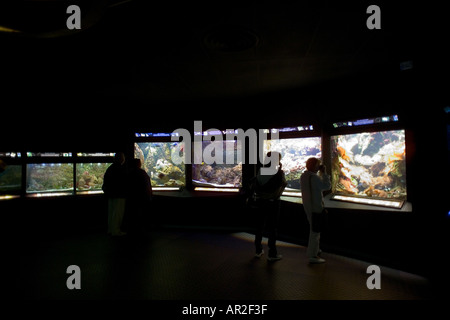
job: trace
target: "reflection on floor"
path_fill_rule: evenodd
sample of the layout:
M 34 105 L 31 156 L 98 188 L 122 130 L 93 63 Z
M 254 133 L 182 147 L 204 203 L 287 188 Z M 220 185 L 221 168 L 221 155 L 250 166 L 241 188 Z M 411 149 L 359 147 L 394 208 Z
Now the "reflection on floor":
M 381 266 L 381 289 L 368 289 L 366 282 L 369 276 L 366 269 L 371 263 L 332 254 L 322 253 L 327 263 L 320 265 L 308 265 L 306 258 L 306 247 L 278 241 L 279 253 L 283 255 L 283 260 L 268 263 L 265 256 L 259 259 L 254 257 L 253 236 L 247 233 L 237 233 L 177 230 L 160 230 L 138 237 L 129 235 L 115 238 L 102 234 L 92 234 L 66 237 L 62 239 L 47 239 L 28 244 L 18 252 L 20 265 L 15 294 L 17 299 L 106 299 L 207 300 L 392 300 L 405 299 L 434 299 L 430 283 L 423 277 Z M 79 265 L 81 273 L 81 290 L 69 290 L 65 284 L 70 275 L 65 271 L 69 265 Z

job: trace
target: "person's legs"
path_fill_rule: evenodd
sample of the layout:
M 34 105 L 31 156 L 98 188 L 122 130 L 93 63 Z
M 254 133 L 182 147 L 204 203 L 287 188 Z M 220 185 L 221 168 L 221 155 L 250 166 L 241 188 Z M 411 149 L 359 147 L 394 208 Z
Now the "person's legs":
M 116 199 L 111 199 L 113 202 L 112 226 L 112 235 L 122 235 L 123 233 L 121 230 L 125 209 L 125 203 L 126 203 L 124 198 L 114 198 Z
M 255 250 L 256 254 L 261 254 L 263 250 L 262 243 L 263 234 L 265 223 L 265 210 L 261 209 L 258 209 L 255 213 L 255 240 L 254 238 Z
M 112 198 L 108 198 L 108 217 L 107 224 L 108 222 L 107 228 L 107 232 L 108 234 L 112 234 L 113 232 L 113 225 L 114 207 L 114 202 Z
M 320 233 L 312 231 L 311 223 L 312 219 L 312 214 L 307 212 L 306 211 L 307 218 L 310 226 L 308 243 L 307 252 L 307 256 L 309 260 L 310 263 L 322 263 L 326 261 L 318 256 L 318 255 L 320 251 Z
M 267 225 L 269 254 L 268 252 L 269 257 L 276 257 L 277 255 L 276 241 L 277 239 L 277 229 L 279 214 L 279 210 L 280 202 L 278 201 L 271 201 L 267 206 L 269 211 L 268 214 Z
M 309 237 L 307 251 L 307 257 L 310 258 L 316 258 L 319 252 L 320 238 L 320 233 L 315 232 L 311 230 L 311 227 Z
M 122 230 L 122 225 L 125 212 L 126 204 L 126 199 L 124 198 L 119 198 L 118 201 L 118 227 L 121 232 Z

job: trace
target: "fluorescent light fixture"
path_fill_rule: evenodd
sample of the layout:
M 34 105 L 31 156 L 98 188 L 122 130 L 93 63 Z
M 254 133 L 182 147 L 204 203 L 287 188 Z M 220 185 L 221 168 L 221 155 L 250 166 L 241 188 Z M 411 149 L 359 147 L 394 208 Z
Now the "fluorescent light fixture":
M 368 198 L 363 198 L 347 196 L 339 195 L 334 195 L 330 198 L 333 200 L 343 201 L 347 202 L 351 202 L 361 204 L 380 206 L 400 209 L 403 205 L 404 201 L 402 200 L 387 200 Z
M 180 189 L 180 187 L 155 187 L 157 186 L 151 188 L 153 189 L 151 190 L 156 191 L 179 191 Z
M 18 195 L 0 195 L 0 201 L 2 200 L 6 200 L 15 199 L 21 197 Z
M 239 192 L 239 188 L 217 188 L 199 187 L 195 187 L 194 191 L 203 191 L 220 192 Z

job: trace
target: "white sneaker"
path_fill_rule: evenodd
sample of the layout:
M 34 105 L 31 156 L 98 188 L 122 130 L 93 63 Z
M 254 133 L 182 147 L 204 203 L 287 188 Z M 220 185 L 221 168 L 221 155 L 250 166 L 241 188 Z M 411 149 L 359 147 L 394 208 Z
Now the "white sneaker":
M 269 261 L 275 261 L 280 260 L 282 259 L 282 255 L 279 255 L 279 254 L 275 256 L 268 256 L 267 259 Z
M 325 263 L 326 261 L 325 259 L 318 257 L 312 257 L 314 258 L 309 258 L 309 263 L 312 264 L 318 264 Z
M 255 254 L 255 257 L 259 258 L 264 254 L 264 250 L 261 250 L 261 252 Z

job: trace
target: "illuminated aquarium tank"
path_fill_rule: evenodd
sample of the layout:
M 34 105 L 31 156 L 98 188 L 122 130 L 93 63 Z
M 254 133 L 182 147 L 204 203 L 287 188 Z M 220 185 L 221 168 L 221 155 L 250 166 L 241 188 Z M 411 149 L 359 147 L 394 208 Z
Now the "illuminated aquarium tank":
M 322 158 L 321 147 L 321 137 L 305 137 L 303 138 L 294 138 L 274 140 L 264 140 L 264 155 L 269 151 L 276 151 L 280 152 L 282 156 L 281 163 L 286 178 L 287 184 L 284 194 L 287 194 L 291 191 L 297 192 L 301 190 L 300 183 L 300 176 L 306 169 L 306 160 L 311 157 Z
M 332 165 L 331 171 L 332 175 L 332 187 L 334 193 L 340 194 L 379 198 L 406 199 L 406 175 L 405 152 L 405 130 L 395 130 L 394 131 L 372 132 L 333 136 L 331 139 Z
M 180 187 L 185 186 L 186 179 L 185 176 L 185 166 L 183 163 L 179 164 L 174 163 L 171 158 L 171 150 L 179 146 L 182 154 L 184 151 L 184 142 L 140 142 L 134 144 L 134 157 L 141 160 L 142 167 L 147 173 L 151 179 L 152 187 Z M 181 153 L 179 157 L 183 157 Z
M 102 191 L 102 187 L 103 183 L 104 175 L 107 169 L 112 163 L 76 163 L 76 191 Z
M 4 172 L 0 172 L 0 195 L 10 195 L 19 194 L 21 190 L 22 170 L 22 165 L 9 165 L 5 167 Z
M 216 163 L 216 162 L 209 164 L 204 161 L 200 164 L 195 164 L 196 160 L 192 166 L 192 181 L 194 186 L 209 187 L 242 187 L 242 145 L 240 141 L 236 140 L 225 140 L 220 142 L 202 141 L 202 156 L 208 155 L 217 159 L 221 159 L 221 163 Z M 194 158 L 199 156 L 194 153 Z M 216 154 L 216 152 L 221 152 L 221 154 Z M 219 142 L 221 146 L 217 145 Z
M 27 164 L 26 193 L 43 193 L 62 192 L 73 193 L 73 163 L 38 163 L 36 164 Z

